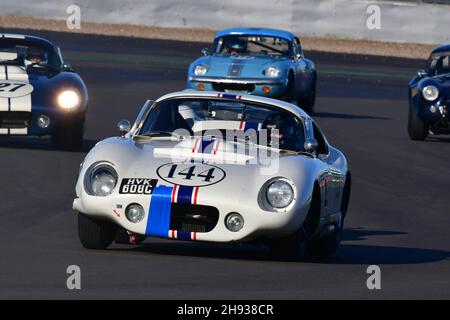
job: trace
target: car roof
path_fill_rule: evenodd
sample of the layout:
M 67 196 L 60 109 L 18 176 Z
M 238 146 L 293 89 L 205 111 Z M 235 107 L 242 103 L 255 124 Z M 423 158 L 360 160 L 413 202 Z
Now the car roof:
M 214 99 L 221 98 L 232 100 L 265 104 L 274 106 L 289 112 L 299 117 L 304 118 L 310 118 L 310 116 L 303 110 L 299 107 L 290 103 L 283 101 L 275 99 L 252 95 L 245 94 L 227 93 L 211 91 L 200 91 L 189 89 L 184 90 L 176 92 L 169 93 L 159 98 L 154 102 L 160 102 L 168 99 L 179 98 L 210 98 Z
M 3 39 L 15 39 L 33 42 L 37 42 L 50 47 L 54 47 L 52 43 L 46 39 L 41 37 L 29 35 L 20 34 L 6 33 L 0 33 L 0 40 Z
M 448 45 L 444 45 L 434 48 L 431 53 L 432 54 L 440 53 L 443 52 L 450 52 L 450 44 L 446 44 Z
M 269 36 L 283 38 L 290 41 L 295 41 L 295 35 L 290 32 L 282 30 L 277 29 L 263 28 L 231 28 L 225 29 L 220 31 L 216 33 L 215 38 L 221 37 L 227 35 L 233 34 L 238 35 L 250 35 Z

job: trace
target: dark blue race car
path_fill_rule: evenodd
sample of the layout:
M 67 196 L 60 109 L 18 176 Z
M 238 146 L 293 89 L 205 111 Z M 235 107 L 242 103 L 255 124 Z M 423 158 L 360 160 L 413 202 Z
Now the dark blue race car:
M 430 134 L 450 134 L 450 124 L 448 111 L 450 107 L 450 45 L 445 45 L 434 49 L 431 53 L 425 70 L 419 70 L 408 85 L 409 97 L 409 108 L 408 131 L 409 135 L 412 140 L 423 140 Z
M 69 65 L 65 64 L 59 48 L 43 38 L 13 34 L 0 34 L 0 136 L 50 135 L 57 144 L 69 148 L 80 148 L 83 138 L 83 131 L 88 100 L 88 95 L 86 87 L 83 81 Z
M 204 91 L 217 91 L 249 94 L 275 98 L 289 101 L 294 101 L 310 115 L 313 111 L 316 93 L 316 72 L 314 63 L 310 60 L 305 58 L 299 39 L 289 32 L 275 29 L 255 28 L 236 28 L 219 31 L 216 35 L 211 49 L 202 49 L 204 56 L 197 59 L 189 66 L 187 88 Z

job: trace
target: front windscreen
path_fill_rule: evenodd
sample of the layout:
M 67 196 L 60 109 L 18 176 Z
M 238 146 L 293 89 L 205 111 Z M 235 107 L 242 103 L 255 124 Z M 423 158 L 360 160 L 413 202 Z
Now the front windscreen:
M 291 55 L 291 46 L 289 41 L 283 38 L 268 36 L 244 35 L 226 35 L 215 40 L 214 54 L 219 55 L 252 55 L 287 56 Z
M 443 54 L 432 56 L 432 57 L 429 61 L 428 69 L 428 73 L 431 75 L 437 75 L 446 74 L 450 73 L 450 53 L 445 53 L 447 54 Z
M 0 64 L 7 65 L 16 65 L 24 67 L 31 70 L 59 69 L 61 63 L 58 55 L 53 48 L 43 43 L 39 43 L 38 41 L 30 41 L 23 39 L 14 39 L 6 38 L 4 39 L 0 39 Z
M 175 131 L 182 131 L 191 136 L 201 135 L 208 131 L 214 130 L 220 132 L 222 137 L 231 136 L 229 132 L 252 132 L 257 135 L 262 132 L 271 138 L 275 131 L 279 142 L 279 148 L 296 151 L 303 151 L 304 143 L 304 131 L 303 122 L 294 115 L 287 111 L 273 107 L 251 103 L 232 100 L 188 98 L 184 99 L 169 99 L 156 104 L 150 111 L 142 125 L 139 135 L 168 135 Z

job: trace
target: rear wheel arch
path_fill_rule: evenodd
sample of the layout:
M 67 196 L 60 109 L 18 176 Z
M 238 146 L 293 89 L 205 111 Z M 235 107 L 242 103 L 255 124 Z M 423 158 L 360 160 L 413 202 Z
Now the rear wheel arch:
M 322 197 L 320 188 L 319 183 L 315 180 L 313 187 L 311 198 L 310 209 L 304 223 L 307 223 L 312 235 L 316 232 L 320 222 L 322 203 Z

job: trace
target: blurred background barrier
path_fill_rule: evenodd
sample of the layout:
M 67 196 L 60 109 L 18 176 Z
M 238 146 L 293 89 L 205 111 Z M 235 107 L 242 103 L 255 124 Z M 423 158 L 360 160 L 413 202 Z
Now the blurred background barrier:
M 20 0 L 1 4 L 0 15 L 31 16 L 37 18 L 64 20 L 70 15 L 66 11 L 68 7 L 75 4 L 81 8 L 81 23 L 88 22 L 183 28 L 202 28 L 214 30 L 238 26 L 255 26 L 279 28 L 292 31 L 300 36 L 321 37 L 332 37 L 350 39 L 362 39 L 384 41 L 437 44 L 450 42 L 450 0 L 371 1 L 353 0 L 230 0 L 223 1 L 207 0 L 119 0 L 109 1 L 79 0 L 75 1 L 65 0 Z

